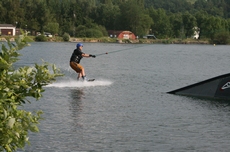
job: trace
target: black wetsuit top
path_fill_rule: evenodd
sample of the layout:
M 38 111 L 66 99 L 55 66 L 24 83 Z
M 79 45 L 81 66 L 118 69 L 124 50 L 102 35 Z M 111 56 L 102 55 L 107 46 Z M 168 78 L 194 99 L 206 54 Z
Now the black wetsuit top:
M 82 54 L 85 54 L 79 49 L 75 49 L 72 54 L 71 59 L 70 57 L 70 62 L 73 62 L 80 63 L 80 61 L 82 58 Z

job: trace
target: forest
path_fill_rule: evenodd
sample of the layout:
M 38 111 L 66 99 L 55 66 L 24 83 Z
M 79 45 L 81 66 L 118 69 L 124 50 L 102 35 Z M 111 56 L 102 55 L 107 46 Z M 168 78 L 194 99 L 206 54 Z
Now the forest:
M 193 37 L 195 31 L 199 33 L 199 39 L 210 39 L 219 43 L 228 43 L 230 26 L 230 0 L 5 0 L 0 2 L 0 24 L 12 24 L 19 28 L 26 29 L 30 31 L 49 32 L 53 34 L 60 35 L 67 33 L 73 37 L 99 37 L 108 36 L 107 30 L 125 30 L 132 31 L 137 36 L 141 37 L 147 34 L 154 34 L 158 39 L 173 38 L 189 38 Z

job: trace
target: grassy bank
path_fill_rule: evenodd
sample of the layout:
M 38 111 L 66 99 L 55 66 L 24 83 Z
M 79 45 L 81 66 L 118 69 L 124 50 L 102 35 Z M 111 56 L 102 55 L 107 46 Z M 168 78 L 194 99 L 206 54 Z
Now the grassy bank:
M 95 42 L 112 43 L 136 43 L 153 44 L 209 44 L 209 42 L 208 40 L 204 40 L 188 39 L 144 39 L 128 40 L 112 38 L 103 37 L 105 38 L 72 38 L 71 37 L 70 42 Z
M 96 38 L 75 38 L 71 37 L 69 40 L 69 42 L 90 42 L 95 43 L 99 42 L 104 43 L 138 43 L 143 44 L 141 43 L 148 44 L 210 44 L 209 41 L 210 40 L 204 39 L 205 40 L 187 39 L 141 39 L 131 40 L 112 38 L 108 37 Z M 50 42 L 64 42 L 63 38 L 58 36 L 54 36 L 56 37 L 47 37 L 47 41 Z M 17 36 L 0 36 L 0 41 L 6 41 L 6 39 L 8 39 L 13 42 L 16 37 Z M 27 42 L 34 42 L 35 40 L 35 36 L 27 36 L 26 38 Z

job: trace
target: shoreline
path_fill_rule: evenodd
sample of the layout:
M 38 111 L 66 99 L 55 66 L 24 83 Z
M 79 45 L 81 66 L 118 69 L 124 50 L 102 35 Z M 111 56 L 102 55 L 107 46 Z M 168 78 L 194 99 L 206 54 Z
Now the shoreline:
M 210 44 L 208 40 L 203 40 L 187 39 L 182 40 L 180 39 L 138 39 L 136 40 L 122 39 L 111 40 L 111 38 L 106 39 L 108 40 L 95 39 L 73 38 L 72 38 L 68 41 L 71 42 L 88 42 L 95 43 L 99 42 L 106 43 L 123 43 L 140 44 Z
M 140 44 L 212 44 L 207 40 L 199 40 L 189 38 L 187 39 L 137 39 L 133 40 L 127 39 L 119 39 L 107 37 L 99 38 L 74 38 L 72 37 L 68 40 L 70 41 L 65 41 L 61 38 L 63 37 L 51 37 L 53 38 L 48 38 L 46 42 L 81 42 L 100 43 L 121 43 Z M 16 37 L 16 36 L 13 37 L 9 36 L 4 36 L 6 37 L 0 36 L 0 42 L 7 42 L 7 38 L 8 39 L 12 42 L 14 42 Z M 26 36 L 28 42 L 35 42 L 34 37 L 35 36 Z

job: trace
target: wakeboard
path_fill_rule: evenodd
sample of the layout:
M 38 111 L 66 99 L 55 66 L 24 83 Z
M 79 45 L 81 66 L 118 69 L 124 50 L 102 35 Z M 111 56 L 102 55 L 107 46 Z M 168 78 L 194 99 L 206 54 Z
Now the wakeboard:
M 95 79 L 88 79 L 87 82 L 91 82 L 96 80 Z

